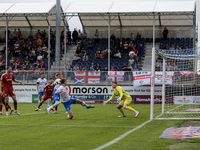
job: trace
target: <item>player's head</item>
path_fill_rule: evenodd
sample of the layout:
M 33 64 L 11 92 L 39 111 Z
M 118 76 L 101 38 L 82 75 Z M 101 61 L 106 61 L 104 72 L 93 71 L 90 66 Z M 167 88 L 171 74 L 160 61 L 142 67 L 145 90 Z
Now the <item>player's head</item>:
M 54 82 L 53 78 L 50 78 L 49 81 L 50 85 L 51 84 Z
M 112 87 L 115 88 L 119 85 L 118 84 L 116 81 L 112 81 Z
M 44 78 L 44 73 L 41 73 L 41 78 Z
M 9 66 L 7 66 L 6 71 L 7 69 L 7 73 L 11 73 L 12 72 L 12 68 Z
M 56 73 L 55 76 L 56 78 L 60 79 L 61 77 L 60 73 Z
M 64 78 L 60 80 L 60 82 L 61 84 L 66 86 L 66 79 Z

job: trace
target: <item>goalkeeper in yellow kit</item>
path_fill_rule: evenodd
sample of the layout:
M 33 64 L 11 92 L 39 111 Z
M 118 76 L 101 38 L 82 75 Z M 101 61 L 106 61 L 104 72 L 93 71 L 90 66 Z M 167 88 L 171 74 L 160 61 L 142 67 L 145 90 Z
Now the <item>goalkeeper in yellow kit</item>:
M 122 87 L 118 86 L 117 82 L 116 81 L 112 81 L 112 87 L 115 89 L 111 98 L 103 103 L 105 107 L 105 105 L 110 101 L 113 100 L 116 95 L 117 95 L 120 97 L 116 100 L 120 103 L 117 105 L 117 109 L 123 114 L 118 117 L 126 117 L 126 114 L 125 116 L 123 109 L 122 111 L 122 106 L 125 109 L 135 112 L 135 117 L 137 117 L 138 116 L 140 112 L 138 111 L 137 111 L 131 107 L 129 105 L 131 104 L 132 98 Z

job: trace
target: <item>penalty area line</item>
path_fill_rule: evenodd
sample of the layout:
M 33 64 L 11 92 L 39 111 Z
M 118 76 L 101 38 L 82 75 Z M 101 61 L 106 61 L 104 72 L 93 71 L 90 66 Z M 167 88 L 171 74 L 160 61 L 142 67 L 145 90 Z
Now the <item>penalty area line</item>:
M 120 136 L 109 142 L 105 144 L 94 149 L 92 150 L 101 150 L 113 144 L 114 144 L 128 135 L 133 132 L 141 128 L 153 120 L 149 120 L 145 122 L 135 128 L 128 131 Z

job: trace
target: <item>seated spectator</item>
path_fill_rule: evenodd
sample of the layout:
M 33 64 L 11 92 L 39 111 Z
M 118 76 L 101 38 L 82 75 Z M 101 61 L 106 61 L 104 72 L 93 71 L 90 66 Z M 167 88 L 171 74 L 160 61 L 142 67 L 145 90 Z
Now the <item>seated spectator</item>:
M 127 52 L 128 52 L 128 44 L 126 40 L 123 46 L 124 51 Z
M 137 33 L 136 38 L 136 40 L 140 41 L 141 37 L 141 34 Z
M 172 44 L 170 48 L 168 49 L 171 50 L 175 50 L 175 48 L 173 44 Z
M 102 50 L 102 53 L 105 55 L 109 54 L 108 53 L 108 48 L 104 49 L 106 50 Z
M 132 41 L 130 41 L 130 44 L 129 42 L 128 46 L 129 52 L 131 50 L 134 45 Z
M 133 65 L 135 61 L 132 57 L 129 59 L 129 63 L 132 65 Z
M 110 71 L 115 71 L 114 67 L 112 65 Z
M 87 33 L 85 29 L 82 34 L 83 41 L 85 39 L 87 39 Z
M 25 71 L 21 66 L 19 70 L 18 69 L 19 74 L 23 75 Z
M 82 61 L 86 61 L 87 63 L 88 59 L 87 53 L 86 52 L 82 58 Z
M 40 71 L 39 66 L 36 66 L 34 72 L 35 70 L 35 74 L 38 75 L 40 74 Z
M 33 63 L 34 68 L 35 67 L 38 66 L 39 68 L 40 64 L 38 60 L 35 60 L 37 61 Z
M 34 70 L 33 66 L 30 66 L 30 67 L 28 71 L 29 74 L 34 74 Z
M 175 50 L 179 50 L 180 48 L 178 45 L 178 43 L 175 48 Z
M 95 58 L 99 58 L 100 54 L 98 51 L 96 51 Z
M 45 68 L 40 68 L 40 74 L 45 73 Z
M 139 61 L 138 57 L 135 57 L 135 61 L 137 64 L 140 63 L 140 59 Z
M 124 63 L 122 69 L 122 71 L 126 71 L 127 67 L 126 63 Z
M 86 52 L 84 48 L 84 46 L 81 50 L 81 56 L 83 56 Z
M 39 62 L 40 66 L 39 64 L 40 68 L 44 68 L 45 66 L 45 64 L 43 60 L 40 60 L 40 64 Z
M 92 51 L 93 47 L 92 41 L 89 41 L 88 45 L 88 49 L 91 49 Z
M 133 70 L 134 71 L 139 71 L 139 70 L 135 64 Z
M 171 67 L 171 71 L 178 71 L 178 67 L 176 66 L 175 62 L 173 62 Z
M 115 58 L 112 50 L 110 50 L 110 58 Z
M 130 63 L 128 63 L 128 65 L 126 69 L 126 71 L 132 71 L 133 69 Z
M 15 65 L 15 67 L 12 72 L 14 73 L 12 74 L 18 74 L 19 73 L 17 65 Z
M 38 62 L 39 61 L 42 60 L 42 56 L 40 52 L 38 56 L 37 57 Z
M 25 63 L 29 63 L 29 56 L 26 56 L 25 61 Z
M 94 70 L 95 70 L 94 63 L 92 62 L 91 64 L 91 68 Z
M 131 50 L 132 51 L 136 54 L 134 55 L 137 56 L 138 52 L 138 51 L 135 47 L 134 45 Z
M 118 49 L 117 53 L 114 54 L 114 57 L 122 59 L 121 58 L 121 54 L 119 50 Z
M 20 66 L 25 70 L 26 70 L 26 65 L 24 63 Z
M 79 68 L 76 63 L 74 67 L 73 66 L 73 71 L 79 71 Z
M 79 46 L 75 53 L 75 56 L 80 57 L 82 56 L 81 49 Z
M 162 62 L 161 64 L 160 60 L 159 58 L 155 65 L 156 69 L 155 67 L 156 71 L 160 71 L 160 67 L 162 66 Z
M 101 68 L 99 64 L 98 63 L 95 69 L 96 71 L 100 71 Z
M 104 75 L 108 75 L 108 68 L 106 66 L 103 71 Z
M 168 50 L 169 50 L 169 45 L 167 43 L 163 49 Z
M 170 63 L 171 62 L 168 62 L 166 67 L 166 71 L 171 71 L 172 67 Z
M 124 50 L 122 45 L 121 43 L 117 49 L 118 50 L 121 52 L 125 51 Z
M 87 70 L 84 66 L 81 71 L 87 71 Z
M 95 70 L 91 67 L 90 66 L 89 71 L 93 71 Z
M 10 62 L 10 65 L 14 65 L 15 59 L 14 61 L 14 57 L 12 57 L 9 62 Z
M 99 58 L 101 59 L 105 58 L 105 55 L 101 52 L 100 51 Z
M 18 57 L 15 61 L 15 65 L 19 65 L 21 61 Z

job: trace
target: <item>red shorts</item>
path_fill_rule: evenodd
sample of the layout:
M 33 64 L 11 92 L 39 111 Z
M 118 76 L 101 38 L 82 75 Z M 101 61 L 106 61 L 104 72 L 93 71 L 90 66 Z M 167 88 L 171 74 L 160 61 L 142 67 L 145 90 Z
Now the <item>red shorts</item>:
M 43 101 L 45 101 L 50 98 L 53 102 L 53 96 L 52 95 L 50 96 L 46 95 L 43 97 Z
M 2 92 L 3 90 L 3 97 L 5 97 L 12 96 L 10 97 L 15 96 L 17 95 L 14 93 L 14 89 L 13 88 L 7 89 L 9 88 L 3 88 Z

